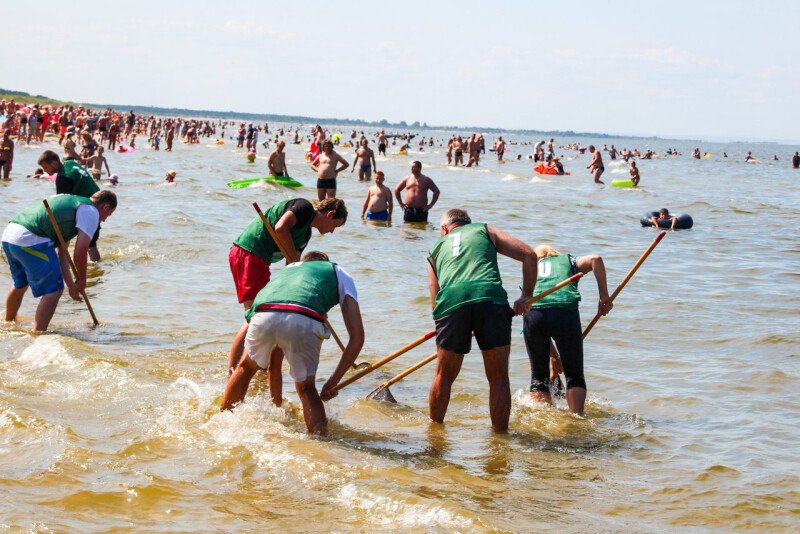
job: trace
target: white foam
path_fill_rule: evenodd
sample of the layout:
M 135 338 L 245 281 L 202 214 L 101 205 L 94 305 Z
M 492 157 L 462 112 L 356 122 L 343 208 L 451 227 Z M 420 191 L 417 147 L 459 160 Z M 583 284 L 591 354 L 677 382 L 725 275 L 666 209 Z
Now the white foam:
M 457 528 L 467 528 L 474 524 L 471 518 L 462 517 L 442 506 L 414 504 L 393 498 L 374 494 L 367 491 L 358 489 L 352 482 L 342 487 L 335 500 L 340 504 L 363 511 L 369 514 L 369 519 L 372 524 L 396 527 Z
M 36 337 L 31 345 L 25 348 L 17 360 L 32 367 L 38 368 L 53 367 L 53 366 L 72 369 L 78 366 L 78 363 L 61 344 L 58 336 L 52 335 L 42 335 Z
M 188 393 L 197 398 L 202 398 L 204 395 L 199 385 L 195 382 L 185 377 L 180 377 L 170 385 L 170 389 L 177 392 L 184 393 Z

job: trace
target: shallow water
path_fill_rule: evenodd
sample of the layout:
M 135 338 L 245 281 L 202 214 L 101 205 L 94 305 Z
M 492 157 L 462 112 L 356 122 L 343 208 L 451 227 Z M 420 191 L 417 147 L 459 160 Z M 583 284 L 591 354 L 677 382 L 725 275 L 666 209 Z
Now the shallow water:
M 532 176 L 530 161 L 499 163 L 488 153 L 479 169 L 448 169 L 441 147 L 377 160 L 392 188 L 417 158 L 443 191 L 431 221 L 449 207 L 466 207 L 473 219 L 495 225 L 532 244 L 547 243 L 572 254 L 602 253 L 612 290 L 656 235 L 637 221 L 644 212 L 664 207 L 694 216 L 694 229 L 669 233 L 586 340 L 586 373 L 590 395 L 586 418 L 568 416 L 562 403 L 554 409 L 535 406 L 526 397 L 530 371 L 517 317 L 512 342 L 511 381 L 514 394 L 510 434 L 496 437 L 489 429 L 486 383 L 478 354 L 467 356 L 443 427 L 429 426 L 426 406 L 432 363 L 391 388 L 399 405 L 363 400 L 376 385 L 435 350 L 431 341 L 349 387 L 326 406 L 332 420 L 329 438 L 307 437 L 296 394 L 286 386 L 284 408 L 272 407 L 263 376 L 255 379 L 246 403 L 232 412 L 219 413 L 228 346 L 242 319 L 226 260 L 231 242 L 254 215 L 251 202 L 266 206 L 292 196 L 314 197 L 312 186 L 296 191 L 269 185 L 233 191 L 224 185 L 227 180 L 266 175 L 265 150 L 252 165 L 233 146 L 177 145 L 173 154 L 140 148 L 134 153 L 108 155 L 112 171 L 120 176 L 120 208 L 103 226 L 101 263 L 90 267 L 90 299 L 103 325 L 92 330 L 84 305 L 62 299 L 49 335 L 30 335 L 35 301 L 27 295 L 20 324 L 0 327 L 0 526 L 37 531 L 308 530 L 339 530 L 528 531 L 547 526 L 567 531 L 759 530 L 796 531 L 800 520 L 800 483 L 796 444 L 800 438 L 800 338 L 794 294 L 800 278 L 799 201 L 795 186 L 800 174 L 788 167 L 793 147 L 700 144 L 715 157 L 698 161 L 687 157 L 695 143 L 669 141 L 577 139 L 582 143 L 682 149 L 684 157 L 639 162 L 643 186 L 638 190 L 596 186 L 587 175 L 588 155 L 564 161 L 572 176 Z M 339 179 L 339 192 L 352 213 L 347 225 L 330 236 L 314 236 L 310 248 L 324 250 L 356 278 L 367 336 L 362 360 L 374 361 L 432 329 L 425 271 L 426 251 L 438 237 L 435 227 L 403 225 L 397 212 L 394 227 L 372 226 L 357 220 L 367 186 L 347 171 Z M 17 148 L 12 182 L 0 186 L 4 201 L 0 225 L 25 206 L 54 192 L 54 184 L 27 179 L 42 148 Z M 310 186 L 315 183 L 298 146 L 288 146 L 289 173 Z M 594 315 L 597 292 L 592 277 L 582 282 L 584 324 Z M 323 383 L 338 359 L 336 344 L 324 343 L 318 383 Z M 521 281 L 519 265 L 503 259 L 500 266 L 510 296 Z M 605 180 L 626 177 L 626 167 L 607 160 Z M 744 151 L 753 149 L 761 165 L 742 164 Z M 169 168 L 179 173 L 174 187 L 161 183 Z M 334 329 L 346 335 L 339 312 L 330 313 Z M 8 265 L 2 261 L 0 277 L 10 284 Z M 510 159 L 530 147 L 510 146 Z

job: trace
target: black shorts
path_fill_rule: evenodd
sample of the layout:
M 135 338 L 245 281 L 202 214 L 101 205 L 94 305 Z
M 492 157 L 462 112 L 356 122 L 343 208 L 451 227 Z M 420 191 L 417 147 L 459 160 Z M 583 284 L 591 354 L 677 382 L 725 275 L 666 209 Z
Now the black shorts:
M 336 178 L 332 179 L 317 179 L 317 189 L 337 189 Z
M 551 338 L 559 351 L 567 381 L 567 388 L 579 387 L 586 388 L 583 366 L 583 347 L 581 326 L 578 308 L 546 307 L 530 309 L 523 317 L 523 330 L 526 347 L 531 364 L 532 372 L 530 391 L 549 392 L 548 384 L 550 373 L 549 360 Z
M 471 337 L 474 332 L 480 350 L 484 351 L 510 345 L 513 311 L 507 303 L 494 303 L 486 301 L 463 306 L 444 316 L 435 321 L 437 347 L 460 354 L 468 354 L 471 349 Z
M 95 248 L 99 237 L 100 230 L 101 228 L 99 223 L 98 222 L 98 226 L 91 240 L 90 244 L 90 248 Z
M 414 208 L 406 207 L 404 211 L 404 215 L 403 220 L 406 222 L 428 222 L 428 211 L 423 208 Z

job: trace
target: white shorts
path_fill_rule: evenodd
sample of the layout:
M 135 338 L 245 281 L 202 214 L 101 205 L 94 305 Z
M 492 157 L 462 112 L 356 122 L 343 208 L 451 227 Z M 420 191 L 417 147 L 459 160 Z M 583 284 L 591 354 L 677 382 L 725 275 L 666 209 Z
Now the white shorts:
M 275 312 L 265 311 L 255 313 L 251 319 L 245 341 L 245 349 L 251 358 L 263 369 L 268 368 L 271 354 L 274 348 L 281 348 L 290 367 L 290 374 L 296 382 L 303 382 L 307 377 L 316 375 L 322 342 L 330 336 L 323 323 L 297 313 Z

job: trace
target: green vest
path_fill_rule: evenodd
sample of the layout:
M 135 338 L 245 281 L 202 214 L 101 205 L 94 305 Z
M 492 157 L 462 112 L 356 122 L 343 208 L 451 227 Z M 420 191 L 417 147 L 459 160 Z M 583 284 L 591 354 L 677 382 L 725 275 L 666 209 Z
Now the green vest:
M 328 311 L 339 303 L 338 282 L 333 262 L 327 261 L 309 261 L 290 264 L 273 276 L 269 283 L 258 293 L 249 311 L 245 315 L 245 319 L 249 322 L 253 314 L 259 311 L 260 307 L 277 310 L 292 311 L 292 306 L 298 306 L 311 310 L 324 320 Z M 276 304 L 287 305 L 275 307 L 268 306 Z
M 91 200 L 82 196 L 62 194 L 47 199 L 65 241 L 69 241 L 77 235 L 78 231 L 76 227 L 76 212 L 78 207 L 83 204 L 92 204 Z M 41 201 L 30 206 L 11 219 L 11 222 L 21 225 L 34 234 L 41 237 L 47 237 L 58 245 L 58 240 L 47 211 Z
M 465 305 L 487 301 L 495 303 L 507 303 L 507 294 L 503 287 L 497 263 L 497 250 L 490 238 L 485 224 L 473 223 L 456 228 L 438 240 L 430 250 L 429 261 L 437 276 L 439 287 L 433 312 L 434 320 L 444 316 Z
M 247 251 L 252 253 L 270 263 L 275 263 L 282 260 L 283 256 L 261 220 L 260 216 L 256 216 L 234 242 L 234 244 Z M 296 225 L 290 232 L 295 249 L 302 253 L 311 238 L 312 231 L 310 226 L 302 226 Z M 284 214 L 286 205 L 291 199 L 277 203 L 268 209 L 265 215 L 273 229 Z
M 538 294 L 551 288 L 574 274 L 573 269 L 572 256 L 562 256 L 547 257 L 538 261 L 538 274 L 534 294 Z M 576 281 L 532 304 L 532 308 L 556 307 L 571 308 L 577 308 L 581 298 Z
M 74 185 L 70 194 L 76 195 L 89 198 L 100 189 L 86 168 L 74 160 L 66 160 L 63 164 L 62 174 L 72 179 Z

